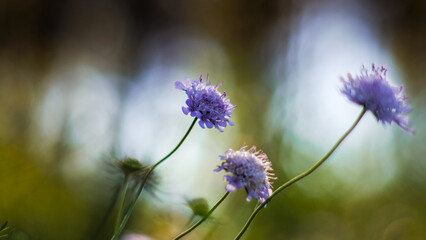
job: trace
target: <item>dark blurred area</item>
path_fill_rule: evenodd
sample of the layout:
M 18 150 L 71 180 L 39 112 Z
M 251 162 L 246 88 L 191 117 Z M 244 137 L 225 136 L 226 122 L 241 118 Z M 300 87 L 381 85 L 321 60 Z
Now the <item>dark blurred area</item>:
M 125 231 L 143 234 L 155 239 L 169 239 L 181 232 L 190 216 L 189 209 L 184 204 L 186 197 L 206 197 L 211 205 L 223 194 L 225 185 L 221 175 L 212 171 L 219 162 L 218 156 L 230 148 L 237 149 L 244 143 L 257 146 L 267 154 L 274 167 L 277 187 L 319 160 L 350 125 L 360 110 L 339 94 L 339 77 L 351 72 L 356 75 L 362 64 L 369 65 L 374 62 L 389 67 L 388 76 L 397 84 L 403 84 L 413 110 L 409 117 L 416 134 L 411 136 L 394 126 L 382 126 L 372 117 L 366 118 L 326 164 L 311 176 L 280 194 L 256 218 L 243 239 L 426 239 L 426 174 L 425 150 L 426 84 L 426 0 L 393 1 L 337 0 L 312 1 L 227 1 L 165 0 L 41 1 L 37 0 L 19 1 L 1 0 L 0 8 L 0 224 L 7 220 L 10 226 L 22 231 L 32 239 L 110 239 L 114 217 L 105 215 L 122 179 L 113 159 L 129 156 L 138 158 L 147 164 L 165 155 L 179 141 L 192 120 L 181 112 L 185 95 L 172 87 L 174 82 L 208 73 L 210 81 L 223 84 L 220 91 L 226 91 L 233 104 L 238 105 L 232 120 L 237 124 L 221 134 L 214 130 L 195 129 L 180 150 L 158 170 L 162 181 L 155 195 L 143 194 Z M 233 239 L 257 203 L 247 203 L 242 191 L 230 195 L 211 220 L 189 235 L 186 239 Z

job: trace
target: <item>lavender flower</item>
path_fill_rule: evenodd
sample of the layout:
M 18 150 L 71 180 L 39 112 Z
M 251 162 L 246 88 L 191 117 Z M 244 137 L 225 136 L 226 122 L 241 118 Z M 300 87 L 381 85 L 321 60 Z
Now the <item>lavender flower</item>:
M 252 198 L 259 199 L 262 203 L 269 197 L 272 192 L 270 179 L 273 179 L 273 174 L 268 171 L 272 171 L 272 166 L 266 154 L 260 151 L 256 151 L 256 147 L 253 147 L 246 151 L 246 146 L 243 146 L 240 150 L 236 151 L 230 149 L 227 151 L 225 156 L 220 155 L 220 158 L 225 161 L 214 171 L 218 172 L 224 170 L 227 172 L 232 173 L 232 175 L 226 175 L 224 179 L 230 183 L 226 187 L 227 192 L 233 192 L 237 189 L 240 189 L 244 187 L 248 195 L 247 200 L 249 202 Z
M 222 95 L 217 89 L 222 85 L 212 85 L 209 83 L 202 83 L 202 74 L 198 80 L 185 79 L 183 83 L 179 81 L 175 82 L 175 87 L 186 92 L 189 98 L 186 101 L 187 107 L 182 107 L 183 114 L 187 114 L 190 113 L 190 115 L 199 119 L 199 125 L 203 128 L 207 127 L 211 129 L 214 125 L 219 131 L 224 132 L 220 127 L 226 128 L 227 124 L 232 126 L 235 124 L 228 119 L 232 116 L 232 112 L 236 106 L 232 105 L 229 99 L 226 98 L 226 91 Z
M 407 132 L 412 133 L 414 132 L 409 126 L 408 121 L 408 117 L 402 115 L 410 112 L 410 107 L 406 103 L 407 97 L 402 93 L 403 86 L 396 87 L 391 85 L 386 79 L 386 75 L 387 69 L 383 67 L 376 68 L 373 63 L 371 73 L 364 66 L 361 71 L 361 75 L 357 76 L 354 79 L 349 73 L 347 82 L 344 78 L 341 78 L 344 86 L 341 92 L 347 96 L 349 100 L 365 107 L 365 109 L 371 111 L 379 122 L 380 121 L 384 124 L 390 124 L 394 122 Z

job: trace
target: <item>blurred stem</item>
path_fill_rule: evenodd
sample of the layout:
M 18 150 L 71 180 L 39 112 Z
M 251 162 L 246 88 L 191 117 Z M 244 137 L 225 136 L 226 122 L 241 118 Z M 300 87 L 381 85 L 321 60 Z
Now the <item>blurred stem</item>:
M 186 224 L 184 225 L 183 229 L 185 229 L 193 223 L 195 218 L 196 218 L 196 215 L 194 214 L 192 214 L 190 218 Z
M 109 205 L 101 221 L 93 235 L 92 239 L 100 239 L 98 238 L 103 228 L 106 224 L 110 216 L 113 211 L 114 207 L 115 207 L 119 197 L 121 190 L 122 186 L 121 188 L 121 183 L 119 187 L 118 185 L 115 190 Z
M 356 120 L 350 128 L 335 144 L 324 157 L 320 160 L 313 166 L 311 168 L 288 181 L 275 190 L 266 200 L 255 209 L 239 233 L 235 238 L 235 240 L 240 239 L 247 229 L 255 217 L 266 204 L 271 201 L 274 196 L 275 196 L 283 190 L 300 180 L 309 175 L 313 172 L 327 160 L 343 141 L 352 131 L 357 125 L 360 121 L 366 112 L 364 107 Z
M 175 240 L 182 238 L 184 236 L 189 233 L 196 228 L 210 216 L 213 212 L 224 200 L 229 194 L 229 193 L 227 190 L 226 192 L 222 197 L 212 208 L 208 213 L 195 224 L 190 228 L 187 230 L 183 232 L 174 239 Z
M 114 231 L 117 231 L 120 225 L 122 218 L 123 210 L 125 202 L 125 199 L 126 197 L 129 184 L 129 178 L 128 174 L 125 174 L 125 176 L 123 180 L 122 191 L 120 202 L 120 205 L 117 217 Z
M 191 131 L 197 121 L 197 117 L 196 119 L 195 117 L 192 123 L 187 131 L 183 137 L 174 149 L 167 155 L 156 163 L 150 167 L 148 171 L 144 177 L 136 195 L 135 199 L 133 200 L 122 221 L 119 227 L 115 232 L 115 233 L 112 238 L 112 240 L 116 240 L 119 236 L 123 230 L 133 210 L 137 200 L 143 189 L 146 182 L 153 171 L 156 167 L 167 159 L 180 147 Z

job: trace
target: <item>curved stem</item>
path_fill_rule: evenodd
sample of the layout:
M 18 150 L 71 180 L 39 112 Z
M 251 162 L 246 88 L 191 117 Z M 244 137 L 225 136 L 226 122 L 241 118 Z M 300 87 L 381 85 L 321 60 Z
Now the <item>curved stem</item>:
M 168 158 L 180 147 L 191 131 L 193 127 L 197 121 L 197 117 L 196 119 L 195 117 L 192 123 L 184 136 L 178 144 L 170 153 L 160 160 L 150 168 L 154 169 L 160 164 Z
M 156 167 L 167 159 L 180 147 L 191 131 L 197 121 L 197 117 L 196 119 L 195 117 L 192 123 L 187 131 L 176 147 L 167 155 L 149 168 L 148 172 L 146 173 L 138 190 L 135 198 L 132 202 L 123 219 L 118 229 L 115 233 L 112 238 L 112 240 L 116 240 L 119 236 L 127 223 L 128 219 L 129 219 L 138 198 L 141 193 L 146 182 L 149 177 L 153 171 Z
M 235 240 L 240 239 L 245 232 L 248 228 L 254 218 L 258 213 L 267 203 L 271 201 L 273 197 L 283 190 L 300 180 L 309 175 L 325 162 L 337 148 L 343 141 L 352 131 L 357 125 L 366 112 L 364 107 L 362 111 L 356 120 L 350 128 L 335 144 L 324 157 L 320 160 L 313 166 L 311 168 L 288 181 L 275 190 L 266 200 L 255 209 L 239 233 L 235 238 Z
M 117 217 L 114 231 L 117 231 L 120 225 L 124 208 L 125 200 L 125 196 L 126 198 L 128 186 L 130 181 L 129 182 L 129 177 L 126 173 L 125 176 L 123 180 L 122 191 L 122 195 L 121 195 L 119 211 L 117 215 Z
M 176 240 L 181 238 L 184 236 L 189 233 L 197 227 L 209 217 L 212 213 L 224 200 L 229 194 L 229 193 L 227 190 L 226 192 L 222 197 L 212 208 L 206 215 L 190 228 L 180 234 L 175 238 L 173 239 Z

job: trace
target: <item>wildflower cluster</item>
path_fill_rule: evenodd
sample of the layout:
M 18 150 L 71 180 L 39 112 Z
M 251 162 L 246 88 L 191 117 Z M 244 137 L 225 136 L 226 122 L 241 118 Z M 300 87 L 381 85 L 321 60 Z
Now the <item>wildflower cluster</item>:
M 372 112 L 378 121 L 380 121 L 384 124 L 390 124 L 394 122 L 407 132 L 413 133 L 413 131 L 408 124 L 408 117 L 402 115 L 410 112 L 411 108 L 406 105 L 407 98 L 403 93 L 403 87 L 401 86 L 397 87 L 390 84 L 386 79 L 386 75 L 387 69 L 383 67 L 378 68 L 373 65 L 372 66 L 372 70 L 370 73 L 364 66 L 362 69 L 360 75 L 353 78 L 351 74 L 348 74 L 348 79 L 341 78 L 344 85 L 341 92 L 347 96 L 349 100 L 363 106 L 368 110 Z
M 225 155 L 221 155 L 220 158 L 225 161 L 214 171 L 220 172 L 218 171 L 224 170 L 232 175 L 226 175 L 225 179 L 229 182 L 225 189 L 229 192 L 233 192 L 237 189 L 245 188 L 248 194 L 247 201 L 249 201 L 253 198 L 258 199 L 263 202 L 269 197 L 272 192 L 271 185 L 271 181 L 273 174 L 269 171 L 272 171 L 272 166 L 266 154 L 260 151 L 256 151 L 256 147 L 253 147 L 246 151 L 246 146 L 244 146 L 239 150 L 235 151 L 231 149 L 228 150 Z
M 329 158 L 342 142 L 354 129 L 367 111 L 372 112 L 378 121 L 388 125 L 394 122 L 410 134 L 414 131 L 409 127 L 407 113 L 411 111 L 401 87 L 392 86 L 386 79 L 386 67 L 376 68 L 373 64 L 371 72 L 363 67 L 360 75 L 353 77 L 349 73 L 347 79 L 341 78 L 343 85 L 341 91 L 350 101 L 363 106 L 363 110 L 354 123 L 329 151 L 314 165 L 309 169 L 294 177 L 272 191 L 272 181 L 274 177 L 272 166 L 267 155 L 254 146 L 248 149 L 245 145 L 238 150 L 228 149 L 224 155 L 220 155 L 221 163 L 214 171 L 218 172 L 225 171 L 226 191 L 222 198 L 209 210 L 208 203 L 204 198 L 196 198 L 187 201 L 188 206 L 193 210 L 193 217 L 202 217 L 199 221 L 174 239 L 179 239 L 193 230 L 209 217 L 211 213 L 215 210 L 230 193 L 243 188 L 247 191 L 247 201 L 258 199 L 258 204 L 242 229 L 235 239 L 239 239 L 243 235 L 258 212 L 275 196 L 286 188 L 311 174 Z M 165 157 L 150 167 L 143 166 L 137 159 L 127 158 L 120 163 L 120 167 L 125 174 L 140 172 L 137 179 L 142 179 L 136 197 L 140 194 L 145 185 L 150 185 L 147 181 L 155 168 L 171 156 L 181 145 L 186 138 L 197 121 L 202 128 L 216 128 L 222 132 L 227 125 L 235 125 L 230 119 L 236 106 L 231 103 L 226 94 L 218 91 L 219 85 L 212 85 L 208 83 L 203 83 L 202 76 L 196 80 L 187 79 L 175 82 L 175 88 L 186 92 L 188 98 L 182 110 L 185 115 L 190 115 L 195 118 L 188 130 L 177 146 Z M 122 205 L 118 215 L 115 233 L 112 239 L 116 240 L 120 234 L 129 218 L 137 198 L 132 201 L 130 207 L 124 208 L 127 185 L 125 183 L 123 193 Z M 128 209 L 125 215 L 120 214 L 122 209 Z
M 197 80 L 186 79 L 182 82 L 179 81 L 175 82 L 175 87 L 186 92 L 188 98 L 186 101 L 187 107 L 182 107 L 183 114 L 188 114 L 199 119 L 199 125 L 203 128 L 207 127 L 210 128 L 214 127 L 223 132 L 221 127 L 225 128 L 228 124 L 232 126 L 235 124 L 228 119 L 232 116 L 232 112 L 236 106 L 232 105 L 229 99 L 226 98 L 226 91 L 222 94 L 217 90 L 221 85 L 212 85 L 209 83 L 202 83 L 202 76 Z

